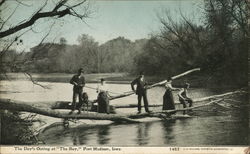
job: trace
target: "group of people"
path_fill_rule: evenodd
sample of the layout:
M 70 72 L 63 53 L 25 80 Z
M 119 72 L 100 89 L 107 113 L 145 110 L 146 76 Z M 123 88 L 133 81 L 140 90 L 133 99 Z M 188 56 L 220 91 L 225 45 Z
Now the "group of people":
M 174 110 L 175 108 L 175 104 L 173 95 L 172 91 L 178 90 L 180 91 L 178 94 L 179 99 L 180 103 L 184 106 L 182 107 L 186 108 L 188 103 L 190 108 L 191 107 L 192 107 L 193 102 L 191 98 L 188 95 L 188 89 L 190 85 L 187 82 L 184 87 L 185 88 L 174 88 L 172 85 L 172 79 L 173 78 L 169 77 L 165 85 L 165 89 L 166 89 L 165 93 L 163 97 L 163 106 L 162 110 Z M 144 74 L 142 71 L 139 76 L 134 80 L 131 83 L 131 87 L 133 91 L 137 94 L 138 98 L 138 114 L 141 113 L 141 99 L 143 98 L 144 103 L 145 111 L 149 113 L 151 112 L 148 107 L 147 90 L 147 83 L 144 78 Z M 137 87 L 135 91 L 134 85 L 138 86 Z M 184 112 L 183 110 L 183 114 L 186 114 L 185 110 Z
M 71 112 L 68 114 L 72 114 L 76 109 L 78 110 L 78 114 L 80 114 L 82 109 L 83 105 L 87 105 L 87 110 L 88 108 L 89 103 L 88 98 L 88 96 L 86 92 L 83 92 L 83 89 L 85 86 L 84 70 L 81 67 L 78 71 L 78 73 L 71 78 L 70 83 L 71 84 L 73 85 L 73 99 L 71 107 Z M 109 104 L 109 98 L 110 96 L 108 92 L 106 84 L 104 79 L 102 79 L 101 78 L 100 83 L 97 88 L 96 91 L 98 94 L 97 101 L 98 103 L 97 108 L 97 112 L 102 113 L 110 113 Z M 77 95 L 80 103 L 76 103 Z
M 87 106 L 87 110 L 88 108 L 88 103 L 89 105 L 88 97 L 87 93 L 83 92 L 83 88 L 85 85 L 84 71 L 81 67 L 78 71 L 78 73 L 71 78 L 70 82 L 73 86 L 73 99 L 71 111 L 69 114 L 73 113 L 77 108 L 79 114 L 81 113 L 82 107 L 85 103 Z M 180 91 L 178 95 L 180 103 L 184 105 L 183 106 L 185 109 L 188 103 L 190 108 L 191 107 L 193 102 L 191 98 L 189 97 L 188 96 L 188 91 L 187 91 L 190 85 L 186 83 L 184 88 L 174 88 L 172 85 L 172 78 L 168 78 L 166 83 L 165 86 L 166 91 L 163 97 L 163 106 L 162 110 L 174 110 L 175 108 L 174 99 L 172 91 L 178 90 Z M 148 105 L 147 92 L 147 88 L 148 84 L 145 80 L 143 71 L 139 73 L 141 74 L 135 79 L 131 82 L 131 86 L 132 90 L 136 93 L 138 101 L 138 114 L 142 113 L 141 112 L 141 100 L 143 99 L 145 111 L 149 113 L 153 112 L 151 110 L 150 112 Z M 98 105 L 97 106 L 97 112 L 100 113 L 105 113 L 110 114 L 109 99 L 110 97 L 108 89 L 104 79 L 101 79 L 96 91 L 98 93 L 97 100 Z M 77 95 L 80 103 L 76 103 Z M 182 113 L 185 114 L 185 111 Z M 136 84 L 136 88 L 135 90 L 135 86 Z

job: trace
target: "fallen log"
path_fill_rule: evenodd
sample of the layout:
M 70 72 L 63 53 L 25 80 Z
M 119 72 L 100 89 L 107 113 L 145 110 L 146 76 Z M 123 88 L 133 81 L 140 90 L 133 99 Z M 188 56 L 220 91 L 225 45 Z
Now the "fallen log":
M 168 110 L 155 111 L 151 113 L 145 113 L 137 114 L 131 113 L 133 114 L 127 114 L 126 116 L 129 118 L 138 119 L 136 118 L 152 117 L 158 117 L 160 118 L 164 116 L 164 114 L 166 114 L 171 115 L 171 114 L 176 112 L 190 110 L 198 108 L 207 106 L 212 104 L 221 102 L 224 99 L 216 99 L 218 100 L 214 100 L 204 104 L 191 107 L 183 108 L 182 109 Z M 170 116 L 169 118 L 171 119 Z
M 193 101 L 194 105 L 203 102 L 215 99 L 222 98 L 238 94 L 243 94 L 248 92 L 241 90 L 236 90 L 236 91 L 224 93 L 223 94 L 215 95 L 210 96 L 201 98 L 193 99 Z M 70 109 L 69 104 L 72 102 L 66 101 L 58 101 L 56 102 L 51 102 L 52 106 L 50 107 L 53 109 Z M 136 104 L 129 104 L 127 105 L 117 105 L 111 106 L 111 110 L 117 109 L 120 108 L 137 108 L 138 105 Z M 160 107 L 162 106 L 162 102 L 161 104 L 149 104 L 149 107 Z M 175 103 L 176 108 L 181 108 L 182 106 L 182 104 L 178 102 Z M 95 110 L 90 110 L 93 111 Z M 226 98 L 225 100 L 227 100 Z
M 136 104 L 130 104 L 126 105 L 115 105 L 113 106 L 117 109 L 118 108 L 136 108 L 139 106 Z M 148 105 L 148 107 L 160 107 L 163 105 L 161 104 L 150 104 L 152 105 Z M 143 107 L 144 107 L 144 105 L 140 106 Z
M 210 100 L 210 102 L 204 104 L 198 105 L 188 108 L 183 108 L 172 110 L 156 111 L 158 112 L 149 113 L 135 114 L 137 113 L 123 114 L 106 114 L 102 113 L 84 112 L 80 114 L 74 114 L 68 115 L 69 112 L 64 110 L 65 111 L 59 111 L 49 108 L 49 106 L 45 106 L 41 107 L 41 106 L 30 105 L 30 103 L 21 101 L 6 99 L 0 99 L 0 109 L 5 110 L 11 110 L 28 112 L 35 113 L 47 116 L 66 119 L 83 119 L 104 120 L 109 120 L 117 122 L 123 122 L 121 121 L 133 123 L 140 121 L 131 118 L 153 117 L 157 117 L 161 118 L 163 116 L 160 114 L 170 114 L 175 112 L 188 110 L 197 108 L 213 104 L 213 103 L 217 103 L 223 100 L 222 98 L 218 100 L 218 98 L 239 93 L 242 93 L 246 91 L 236 91 L 234 92 L 230 92 L 223 94 L 206 97 L 207 98 L 198 99 L 198 101 L 204 100 Z M 160 105 L 155 105 L 158 106 Z
M 200 71 L 200 68 L 194 68 L 196 69 L 192 69 L 181 74 L 171 77 L 173 80 L 184 76 L 196 71 Z M 134 94 L 136 92 L 132 91 L 127 91 L 129 92 L 124 92 L 126 93 L 122 94 L 115 96 L 111 96 L 110 99 L 111 100 L 120 98 L 129 96 Z M 146 87 L 146 89 L 150 89 L 157 86 L 160 86 L 166 83 L 167 81 L 168 80 L 163 80 L 163 81 L 156 83 L 152 85 Z M 94 100 L 90 102 L 95 103 L 98 102 L 96 101 L 98 100 Z
M 196 68 L 191 70 L 190 70 L 178 75 L 171 77 L 173 81 L 174 80 L 177 79 L 191 73 L 196 71 L 200 71 L 200 68 Z M 168 82 L 166 81 L 168 80 L 163 80 L 163 81 L 156 83 L 147 87 L 147 89 L 148 89 L 158 86 L 162 85 Z
M 236 90 L 236 91 L 224 93 L 225 94 L 214 95 L 206 97 L 200 98 L 193 100 L 196 102 L 200 102 L 212 99 L 216 99 L 222 97 L 224 97 L 237 94 L 241 94 L 248 93 L 246 91 L 242 90 Z
M 35 113 L 43 115 L 57 118 L 68 119 L 82 119 L 103 120 L 110 120 L 116 122 L 122 122 L 137 123 L 141 121 L 135 119 L 149 117 L 155 117 L 167 120 L 165 119 L 172 119 L 171 117 L 164 115 L 166 114 L 170 115 L 170 114 L 175 112 L 189 110 L 205 106 L 210 105 L 214 103 L 218 103 L 224 99 L 220 99 L 214 100 L 208 103 L 192 107 L 180 109 L 170 110 L 157 111 L 150 113 L 143 113 L 139 114 L 135 113 L 123 114 L 108 114 L 102 113 L 84 112 L 80 114 L 67 114 L 70 112 L 66 111 L 57 111 L 50 109 L 42 107 L 40 107 L 28 104 L 26 102 L 10 100 L 11 99 L 0 99 L 0 108 L 3 109 L 19 111 Z
M 0 99 L 0 108 L 2 109 L 27 112 L 35 113 L 43 115 L 57 118 L 70 119 L 84 119 L 103 120 L 109 120 L 117 122 L 125 121 L 126 122 L 135 123 L 139 122 L 139 121 L 132 119 L 129 118 L 125 115 L 105 114 L 103 113 L 90 113 L 85 112 L 80 114 L 67 114 L 70 112 L 66 111 L 58 111 L 47 108 L 40 107 L 28 104 L 26 102 L 13 100 L 7 99 Z
M 53 109 L 71 109 L 72 107 L 72 106 L 71 102 L 67 101 L 58 101 L 50 103 L 52 104 L 50 108 Z M 90 101 L 87 106 L 85 103 L 81 108 L 84 112 L 85 111 L 97 112 L 97 105 L 93 105 Z M 115 107 L 111 105 L 109 106 L 110 110 L 110 113 L 116 113 L 115 111 Z
M 222 99 L 217 99 L 219 100 L 214 100 L 204 104 L 191 107 L 184 108 L 180 109 L 170 110 L 164 110 L 159 113 L 174 113 L 179 111 L 183 111 L 192 110 L 193 109 L 202 107 L 210 105 L 216 103 L 218 103 L 224 100 Z
M 198 104 L 198 103 L 207 101 L 224 97 L 231 96 L 237 94 L 243 94 L 248 92 L 241 90 L 236 90 L 238 91 L 229 92 L 217 95 L 213 95 L 211 96 L 205 97 L 194 99 L 193 98 L 193 102 L 194 104 Z M 113 107 L 118 108 L 135 108 L 139 105 L 135 104 L 129 104 L 127 105 L 116 105 Z M 160 107 L 163 105 L 161 104 L 150 104 L 147 106 L 152 107 Z M 179 103 L 175 103 L 175 106 L 182 106 L 182 104 L 178 102 Z M 227 100 L 226 98 L 225 100 Z

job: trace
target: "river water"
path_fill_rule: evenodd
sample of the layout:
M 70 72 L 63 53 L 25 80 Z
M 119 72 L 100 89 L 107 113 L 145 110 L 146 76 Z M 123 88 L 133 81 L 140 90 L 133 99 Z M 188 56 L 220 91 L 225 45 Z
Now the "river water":
M 218 106 L 213 106 L 207 110 L 199 111 L 191 118 L 167 121 L 152 121 L 136 124 L 115 124 L 104 121 L 82 120 L 74 127 L 65 128 L 61 125 L 56 125 L 47 129 L 40 134 L 38 138 L 46 144 L 51 145 L 94 145 L 137 146 L 193 146 L 228 145 L 249 145 L 249 113 L 248 108 L 238 109 L 231 109 L 225 110 Z M 39 82 L 44 85 L 50 88 L 49 89 L 45 89 L 33 84 L 29 81 L 6 81 L 0 81 L 0 98 L 7 98 L 29 102 L 35 105 L 45 105 L 41 102 L 58 101 L 72 101 L 72 85 L 67 83 L 45 82 Z M 211 95 L 223 93 L 226 90 L 216 89 L 209 89 L 198 88 L 194 89 L 190 89 L 190 97 L 195 98 L 199 98 Z M 164 88 L 158 87 L 148 91 L 149 104 L 162 104 L 162 97 L 164 93 Z M 110 90 L 112 95 L 116 95 L 130 90 L 130 85 L 126 84 L 108 84 Z M 137 100 L 135 95 L 111 101 L 111 105 L 117 105 L 136 104 Z M 60 119 L 43 116 L 37 116 L 48 123 L 61 122 Z M 97 95 L 94 89 L 85 88 L 85 92 L 87 92 L 90 100 L 96 98 Z M 132 108 L 130 109 L 123 109 L 122 112 L 137 112 L 137 108 Z M 89 87 L 97 88 L 95 83 L 85 84 Z M 177 102 L 176 93 L 173 94 Z M 247 102 L 239 102 L 243 103 L 247 104 Z

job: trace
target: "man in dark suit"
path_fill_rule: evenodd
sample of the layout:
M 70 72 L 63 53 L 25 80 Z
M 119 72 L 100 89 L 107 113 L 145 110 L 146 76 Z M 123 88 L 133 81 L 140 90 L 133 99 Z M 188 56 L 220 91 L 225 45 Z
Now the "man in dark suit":
M 85 85 L 85 80 L 84 75 L 83 77 L 84 72 L 82 68 L 81 67 L 78 71 L 78 74 L 74 75 L 71 79 L 70 82 L 73 86 L 73 95 L 72 110 L 70 113 L 71 114 L 76 108 L 76 99 L 78 95 L 79 103 L 80 104 L 84 103 L 83 102 L 83 88 Z M 80 108 L 79 110 L 78 108 L 79 112 L 77 113 L 80 113 Z
M 141 72 L 138 78 L 137 78 L 131 82 L 131 87 L 134 92 L 138 95 L 138 113 L 141 113 L 141 98 L 143 98 L 144 103 L 145 111 L 149 113 L 150 112 L 152 111 L 149 111 L 148 106 L 147 94 L 146 83 L 144 78 L 144 74 L 145 73 Z M 134 85 L 138 85 L 137 86 L 135 91 Z

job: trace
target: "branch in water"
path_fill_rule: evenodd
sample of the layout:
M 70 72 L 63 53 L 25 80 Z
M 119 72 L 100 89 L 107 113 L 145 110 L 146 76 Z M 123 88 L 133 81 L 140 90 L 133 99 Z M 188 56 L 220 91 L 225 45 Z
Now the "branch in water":
M 48 86 L 43 85 L 34 80 L 31 74 L 27 72 L 23 73 L 28 76 L 32 83 L 41 87 L 45 89 L 50 89 L 50 87 Z

